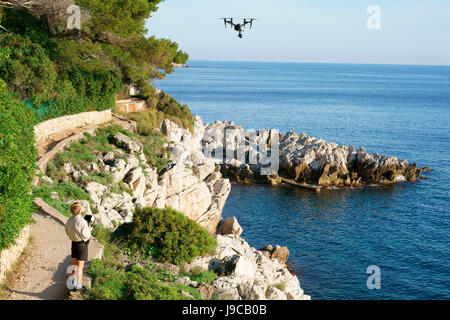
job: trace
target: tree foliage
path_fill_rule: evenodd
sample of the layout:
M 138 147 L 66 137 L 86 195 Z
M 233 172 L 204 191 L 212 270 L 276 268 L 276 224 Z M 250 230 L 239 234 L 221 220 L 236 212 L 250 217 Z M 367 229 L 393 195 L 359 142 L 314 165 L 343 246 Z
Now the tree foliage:
M 149 91 L 149 79 L 164 77 L 164 73 L 169 73 L 173 71 L 172 64 L 175 60 L 187 62 L 188 54 L 179 50 L 177 43 L 167 39 L 157 39 L 153 36 L 146 38 L 148 31 L 145 27 L 146 20 L 158 9 L 158 4 L 163 0 L 112 0 L 107 2 L 99 0 L 77 0 L 76 3 L 85 8 L 91 13 L 92 17 L 82 28 L 93 41 L 101 41 L 111 45 L 104 48 L 122 70 L 124 83 L 132 82 L 145 92 Z
M 29 223 L 32 211 L 31 186 L 32 179 L 34 175 L 36 154 L 34 143 L 34 133 L 33 129 L 34 117 L 32 113 L 24 108 L 20 101 L 7 92 L 5 82 L 0 79 L 0 148 L 3 152 L 0 152 L 0 251 L 12 245 L 23 227 Z
M 17 0 L 6 8 L 0 8 L 0 12 L 3 16 L 2 24 L 8 31 L 0 31 L 0 43 L 2 59 L 0 61 L 0 77 L 4 78 L 10 91 L 16 93 L 19 98 L 37 110 L 38 121 L 67 114 L 95 110 L 103 110 L 114 106 L 114 96 L 120 92 L 125 92 L 128 85 L 133 84 L 140 90 L 140 96 L 145 99 L 154 98 L 155 91 L 151 84 L 151 79 L 160 79 L 173 70 L 172 63 L 188 59 L 188 55 L 178 49 L 178 44 L 167 39 L 146 38 L 145 22 L 156 9 L 161 0 L 113 0 L 109 1 L 89 0 L 63 0 L 53 1 L 53 6 L 46 1 L 37 3 Z M 81 33 L 67 30 L 54 34 L 55 30 L 61 29 L 50 21 L 57 21 L 57 17 L 64 16 L 67 5 L 73 3 L 80 5 L 84 14 L 88 19 L 82 19 L 83 23 Z

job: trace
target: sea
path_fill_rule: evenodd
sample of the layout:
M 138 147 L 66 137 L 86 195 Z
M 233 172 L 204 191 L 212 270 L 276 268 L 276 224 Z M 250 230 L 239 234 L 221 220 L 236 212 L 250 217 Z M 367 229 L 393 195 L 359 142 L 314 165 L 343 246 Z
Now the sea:
M 325 191 L 318 193 L 293 187 L 245 186 L 234 184 L 223 212 L 223 218 L 236 216 L 244 230 L 242 235 L 252 247 L 259 248 L 268 244 L 286 246 L 290 249 L 289 263 L 292 270 L 297 274 L 304 292 L 314 299 L 450 299 L 450 66 L 386 65 L 256 62 L 188 61 L 190 68 L 178 69 L 156 84 L 158 88 L 169 93 L 207 123 L 219 120 L 231 120 L 247 129 L 275 128 L 284 133 L 291 130 L 340 144 L 362 146 L 368 151 L 391 155 L 434 169 L 416 182 L 402 182 L 394 185 L 374 186 L 355 189 L 344 188 Z

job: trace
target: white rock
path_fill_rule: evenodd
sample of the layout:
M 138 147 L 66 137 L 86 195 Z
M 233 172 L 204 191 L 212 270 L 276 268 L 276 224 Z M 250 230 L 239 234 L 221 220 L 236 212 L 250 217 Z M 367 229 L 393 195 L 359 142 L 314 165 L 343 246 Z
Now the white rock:
M 143 197 L 144 192 L 146 188 L 146 180 L 145 176 L 141 167 L 137 167 L 130 170 L 125 177 L 123 181 L 128 184 L 133 191 L 133 197 L 139 199 Z
M 230 234 L 241 235 L 243 231 L 242 227 L 240 226 L 236 217 L 230 217 L 222 222 L 219 226 L 218 233 L 222 235 Z
M 236 261 L 234 273 L 235 275 L 244 277 L 250 279 L 251 279 L 255 278 L 256 274 L 255 265 L 254 261 L 252 261 L 246 257 L 244 256 L 239 256 Z
M 237 288 L 240 296 L 243 300 L 266 300 L 265 291 L 266 293 L 267 287 L 264 283 L 256 283 L 253 281 L 248 281 L 246 282 L 240 283 Z
M 112 138 L 112 143 L 118 147 L 125 149 L 127 152 L 132 154 L 139 153 L 142 151 L 142 146 L 137 142 L 131 139 L 131 138 L 120 132 L 117 132 Z
M 267 299 L 272 300 L 287 300 L 287 298 L 286 294 L 277 288 L 273 286 L 269 286 L 268 291 L 267 289 L 266 295 Z
M 108 188 L 105 186 L 96 182 L 89 182 L 85 187 L 85 189 L 88 193 L 93 201 L 97 204 L 99 204 L 101 203 L 101 199 L 100 198 L 103 194 Z
M 75 170 L 72 164 L 70 163 L 65 163 L 62 168 L 63 168 L 63 171 L 68 175 L 74 172 Z

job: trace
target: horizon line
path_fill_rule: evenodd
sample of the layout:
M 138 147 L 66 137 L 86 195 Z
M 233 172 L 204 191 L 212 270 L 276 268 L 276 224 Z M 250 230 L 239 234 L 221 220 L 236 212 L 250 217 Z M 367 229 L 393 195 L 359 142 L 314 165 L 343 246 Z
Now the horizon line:
M 189 59 L 188 61 L 194 61 L 217 62 L 239 62 L 262 63 L 283 63 L 314 64 L 337 64 L 360 65 L 387 65 L 410 66 L 425 66 L 446 67 L 450 67 L 450 64 L 419 64 L 385 63 L 374 63 L 352 62 L 318 62 L 292 61 L 288 61 L 266 60 L 231 60 L 219 59 L 215 60 L 209 59 Z

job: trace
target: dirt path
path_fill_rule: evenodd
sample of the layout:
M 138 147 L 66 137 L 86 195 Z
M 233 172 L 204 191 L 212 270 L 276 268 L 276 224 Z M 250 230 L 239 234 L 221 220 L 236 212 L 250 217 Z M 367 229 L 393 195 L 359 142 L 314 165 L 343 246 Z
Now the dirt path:
M 60 300 L 65 299 L 67 291 L 66 288 L 66 269 L 70 262 L 70 242 L 65 233 L 64 226 L 62 223 L 50 216 L 40 212 L 33 213 L 33 218 L 37 222 L 31 225 L 31 235 L 34 239 L 28 249 L 29 253 L 24 263 L 24 267 L 14 280 L 14 284 L 10 288 L 10 295 L 5 299 L 14 300 Z

